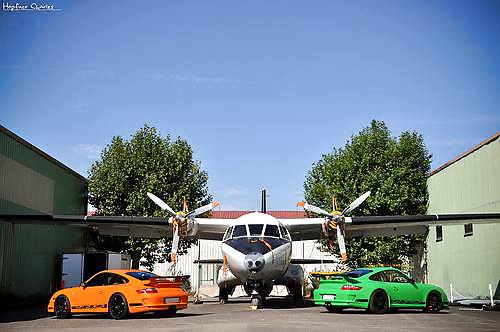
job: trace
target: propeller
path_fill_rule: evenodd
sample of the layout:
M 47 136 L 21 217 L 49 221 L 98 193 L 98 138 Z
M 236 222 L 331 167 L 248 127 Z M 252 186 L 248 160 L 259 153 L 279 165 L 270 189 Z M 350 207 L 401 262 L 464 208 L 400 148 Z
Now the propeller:
M 366 200 L 371 193 L 372 192 L 368 191 L 366 192 L 355 200 L 347 207 L 343 210 L 341 214 L 344 215 L 355 209 Z
M 320 208 L 310 204 L 303 202 L 298 202 L 297 205 L 302 207 L 306 210 L 317 214 L 325 216 L 325 222 L 323 225 L 323 230 L 326 235 L 330 237 L 332 229 L 336 229 L 337 239 L 341 255 L 342 260 L 344 263 L 347 259 L 347 254 L 345 244 L 345 214 L 349 213 L 361 205 L 368 197 L 371 193 L 370 191 L 366 192 L 355 200 L 341 212 L 335 211 L 330 213 Z M 336 209 L 336 206 L 333 208 Z
M 177 252 L 180 240 L 179 228 L 186 230 L 193 218 L 204 213 L 209 211 L 219 205 L 219 202 L 213 202 L 196 209 L 190 212 L 176 212 L 171 208 L 162 200 L 153 194 L 148 192 L 147 195 L 152 201 L 162 209 L 168 212 L 172 216 L 169 218 L 169 222 L 172 226 L 172 245 L 170 257 L 171 257 L 171 260 L 175 265 L 177 257 Z
M 187 215 L 188 219 L 190 217 L 194 217 L 198 215 L 200 215 L 211 210 L 216 207 L 219 206 L 219 202 L 213 202 L 206 205 L 196 209 L 188 213 Z
M 162 209 L 167 211 L 168 212 L 173 216 L 177 215 L 176 214 L 173 209 L 168 206 L 165 202 L 153 194 L 149 192 L 148 191 L 147 195 L 152 201 Z
M 310 204 L 303 202 L 299 202 L 298 201 L 297 206 L 300 206 L 304 208 L 304 210 L 312 212 L 318 214 L 326 216 L 334 218 L 333 217 L 335 216 L 333 214 L 326 211 L 320 208 Z

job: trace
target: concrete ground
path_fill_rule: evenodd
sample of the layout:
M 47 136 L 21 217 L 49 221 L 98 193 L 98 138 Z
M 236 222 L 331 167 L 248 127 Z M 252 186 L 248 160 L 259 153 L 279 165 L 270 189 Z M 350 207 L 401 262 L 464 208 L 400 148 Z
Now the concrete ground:
M 197 305 L 192 304 L 185 310 L 178 312 L 177 317 L 163 317 L 151 314 L 133 317 L 119 321 L 112 320 L 104 316 L 95 315 L 77 316 L 71 319 L 61 320 L 46 316 L 43 308 L 19 311 L 0 312 L 0 331 L 104 331 L 137 332 L 166 330 L 171 331 L 251 331 L 367 331 L 487 331 L 500 331 L 500 312 L 492 312 L 454 307 L 439 314 L 426 314 L 416 310 L 402 310 L 397 313 L 382 315 L 369 314 L 361 310 L 348 310 L 340 314 L 328 313 L 324 308 L 314 306 L 308 302 L 297 309 L 287 298 L 272 298 L 265 309 L 251 311 L 249 299 L 239 299 L 223 305 L 211 300 Z

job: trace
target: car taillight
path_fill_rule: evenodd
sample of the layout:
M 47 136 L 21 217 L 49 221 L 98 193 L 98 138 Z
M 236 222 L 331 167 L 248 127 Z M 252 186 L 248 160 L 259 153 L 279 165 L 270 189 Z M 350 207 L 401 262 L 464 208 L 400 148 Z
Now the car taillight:
M 158 293 L 158 290 L 155 288 L 148 288 L 144 289 L 136 290 L 137 293 L 142 294 L 147 294 Z
M 352 285 L 343 285 L 341 288 L 341 290 L 360 290 L 363 288 L 358 286 Z

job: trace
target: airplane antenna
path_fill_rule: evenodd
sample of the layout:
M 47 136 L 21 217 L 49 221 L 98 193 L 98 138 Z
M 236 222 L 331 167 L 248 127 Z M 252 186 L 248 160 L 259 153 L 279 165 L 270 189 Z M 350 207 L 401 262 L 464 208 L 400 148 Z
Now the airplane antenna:
M 266 204 L 267 206 L 266 197 L 266 190 L 267 189 L 263 188 L 261 190 L 261 211 L 262 213 L 266 213 L 267 209 Z

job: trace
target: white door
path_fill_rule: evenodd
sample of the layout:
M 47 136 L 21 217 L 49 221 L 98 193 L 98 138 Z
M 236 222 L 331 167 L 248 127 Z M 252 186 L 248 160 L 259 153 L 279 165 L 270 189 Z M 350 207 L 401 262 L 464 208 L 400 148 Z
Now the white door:
M 84 253 L 77 253 L 75 254 L 63 254 L 62 271 L 62 288 L 65 288 L 79 286 L 83 280 L 83 273 Z

